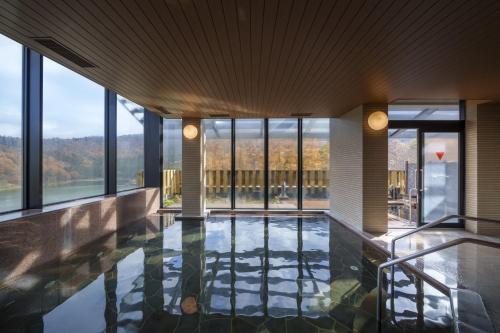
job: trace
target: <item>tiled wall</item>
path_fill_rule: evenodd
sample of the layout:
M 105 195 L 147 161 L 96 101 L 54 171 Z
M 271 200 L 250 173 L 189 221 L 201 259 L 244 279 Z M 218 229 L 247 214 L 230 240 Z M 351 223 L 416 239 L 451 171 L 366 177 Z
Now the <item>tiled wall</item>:
M 500 220 L 500 104 L 486 103 L 482 103 L 478 101 L 467 101 L 466 128 L 466 213 L 469 215 Z M 500 235 L 500 224 L 468 221 L 466 221 L 466 228 L 470 231 L 486 235 Z
M 332 216 L 339 220 L 346 222 L 360 230 L 363 230 L 363 211 L 362 207 L 363 195 L 363 133 L 361 123 L 363 119 L 363 107 L 361 106 L 347 113 L 340 118 L 332 118 L 330 124 L 331 141 L 330 148 L 330 209 Z
M 370 114 L 376 111 L 382 111 L 386 113 L 388 109 L 387 104 L 383 105 L 365 105 L 363 115 L 363 226 L 363 230 L 372 233 L 383 233 L 387 231 L 388 219 L 387 193 L 388 155 L 388 133 L 387 128 L 379 131 L 372 130 L 368 125 L 368 118 Z
M 367 124 L 367 118 L 373 111 L 382 111 L 387 112 L 387 105 L 363 105 L 352 110 L 341 117 L 331 120 L 330 171 L 330 213 L 336 218 L 366 232 L 378 233 L 387 232 L 387 129 L 378 131 L 371 130 Z
M 195 125 L 198 129 L 198 136 L 194 139 L 186 139 L 183 135 L 182 160 L 182 217 L 199 217 L 204 215 L 204 176 L 202 159 L 204 154 L 202 150 L 203 146 L 203 138 L 200 119 L 183 119 L 183 128 L 187 125 Z
M 107 197 L 103 199 L 74 205 L 70 207 L 56 206 L 47 208 L 42 212 L 28 212 L 14 219 L 6 221 L 0 223 L 0 281 L 8 280 L 27 271 L 32 268 L 64 256 L 86 244 L 113 232 L 122 227 L 157 211 L 160 203 L 160 193 L 158 188 L 150 188 L 136 190 Z

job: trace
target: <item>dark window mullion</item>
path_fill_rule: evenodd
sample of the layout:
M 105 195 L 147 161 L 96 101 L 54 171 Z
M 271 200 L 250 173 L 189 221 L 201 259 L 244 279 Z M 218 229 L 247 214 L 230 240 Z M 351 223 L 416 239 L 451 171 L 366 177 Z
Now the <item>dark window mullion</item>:
M 265 118 L 267 119 L 264 119 L 264 208 L 265 210 L 269 209 L 269 119 Z
M 113 194 L 117 193 L 117 171 L 116 167 L 117 151 L 117 94 L 107 88 L 105 91 L 105 194 Z
M 299 117 L 298 122 L 298 138 L 297 142 L 298 158 L 297 182 L 297 206 L 298 210 L 303 210 L 303 190 L 302 186 L 303 182 L 303 153 L 302 148 L 303 144 L 302 140 L 303 136 L 303 121 Z
M 234 210 L 236 201 L 235 192 L 236 185 L 235 184 L 236 177 L 235 164 L 236 153 L 235 136 L 235 119 L 231 119 L 231 209 Z
M 23 51 L 23 204 L 22 209 L 34 209 L 41 208 L 43 203 L 42 198 L 43 193 L 42 186 L 42 129 L 43 113 L 42 109 L 43 87 L 43 63 L 42 56 L 38 53 L 24 46 Z

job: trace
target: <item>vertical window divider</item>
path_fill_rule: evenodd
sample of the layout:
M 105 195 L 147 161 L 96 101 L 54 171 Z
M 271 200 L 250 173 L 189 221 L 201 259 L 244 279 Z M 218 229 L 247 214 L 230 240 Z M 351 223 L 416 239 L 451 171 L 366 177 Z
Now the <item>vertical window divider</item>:
M 302 210 L 303 208 L 303 151 L 303 121 L 300 117 L 298 120 L 298 139 L 297 144 L 298 156 L 297 165 L 298 163 L 297 178 L 297 201 L 298 199 L 297 206 L 298 210 Z
M 117 170 L 116 166 L 117 154 L 117 94 L 113 91 L 106 89 L 105 92 L 105 194 L 117 194 Z
M 160 208 L 164 208 L 164 200 L 165 202 L 164 193 L 164 175 L 163 177 L 164 169 L 164 134 L 163 130 L 164 122 L 164 118 L 160 116 L 160 145 L 159 152 L 160 156 L 159 157 L 160 187 Z
M 158 144 L 161 140 L 162 129 L 161 124 L 161 117 L 155 113 L 154 113 L 144 108 L 144 183 L 144 187 L 159 187 L 161 183 L 160 153 L 162 146 Z M 152 147 L 159 147 L 156 149 L 152 149 Z
M 43 165 L 42 154 L 42 143 L 43 105 L 42 101 L 43 95 L 43 60 L 40 54 L 26 47 L 23 47 L 23 107 L 23 117 L 22 131 L 23 141 L 23 183 L 22 187 L 23 195 L 22 209 L 37 209 L 41 208 L 43 204 L 42 197 L 43 193 L 42 182 L 42 169 Z
M 267 210 L 269 209 L 269 119 L 267 118 L 265 119 L 264 120 L 264 209 Z
M 236 199 L 235 194 L 236 185 L 235 183 L 236 179 L 235 162 L 236 155 L 235 134 L 235 118 L 231 119 L 231 210 L 234 210 L 235 208 Z

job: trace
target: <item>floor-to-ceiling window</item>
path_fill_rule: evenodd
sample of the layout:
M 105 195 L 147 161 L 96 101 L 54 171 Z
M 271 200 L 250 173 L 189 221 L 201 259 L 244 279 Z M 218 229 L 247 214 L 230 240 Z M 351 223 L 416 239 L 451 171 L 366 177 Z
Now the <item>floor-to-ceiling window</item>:
M 104 194 L 104 88 L 95 83 L 45 57 L 43 63 L 43 203 L 47 204 Z
M 23 166 L 22 155 L 22 75 L 23 71 L 22 58 L 22 46 L 8 38 L 0 35 L 0 83 L 0 212 L 22 209 L 22 170 Z
M 268 168 L 269 172 L 269 187 L 268 191 L 269 195 L 269 208 L 292 209 L 297 209 L 298 152 L 298 123 L 297 119 L 269 119 L 268 124 L 268 128 L 269 146 L 268 150 L 269 154 L 268 160 L 269 164 Z
M 329 158 L 330 120 L 325 118 L 300 120 L 295 118 L 278 118 L 274 119 L 203 119 L 203 128 L 205 139 L 205 183 L 206 207 L 211 208 L 296 209 L 301 206 L 305 209 L 329 209 Z M 234 193 L 233 204 L 231 194 Z M 165 140 L 164 145 L 170 144 Z M 302 188 L 302 196 L 299 194 Z
M 144 108 L 134 103 L 123 97 L 118 95 L 117 100 L 117 190 L 120 191 L 142 187 L 144 183 Z
M 168 208 L 180 208 L 182 204 L 182 123 L 182 119 L 163 119 L 163 170 L 162 174 L 163 180 L 163 207 Z
M 206 208 L 231 208 L 231 119 L 205 119 L 203 122 L 203 128 L 205 136 L 205 184 Z
M 330 119 L 303 119 L 303 126 L 302 159 L 303 163 L 302 174 L 302 185 L 303 209 L 329 209 L 329 193 L 328 189 L 329 181 L 329 154 L 330 132 Z
M 265 168 L 264 161 L 264 119 L 237 119 L 235 126 L 235 143 L 236 147 L 235 166 L 235 190 L 236 208 L 264 208 L 264 172 Z

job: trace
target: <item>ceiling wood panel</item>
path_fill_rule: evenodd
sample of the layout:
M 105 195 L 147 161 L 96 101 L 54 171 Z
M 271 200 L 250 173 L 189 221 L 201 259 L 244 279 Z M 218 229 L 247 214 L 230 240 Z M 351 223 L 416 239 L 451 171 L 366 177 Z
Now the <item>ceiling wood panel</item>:
M 382 103 L 397 99 L 473 99 L 500 100 L 500 2 L 495 0 L 468 1 L 464 0 L 378 0 L 122 0 L 29 0 L 25 1 L 5 0 L 0 2 L 0 32 L 28 46 L 134 101 L 156 111 L 167 110 L 169 117 L 206 117 L 211 114 L 229 114 L 234 117 L 288 117 L 293 113 L 311 113 L 315 116 L 338 116 L 363 103 Z M 97 68 L 81 68 L 34 41 L 32 37 L 51 37 L 95 64 Z

